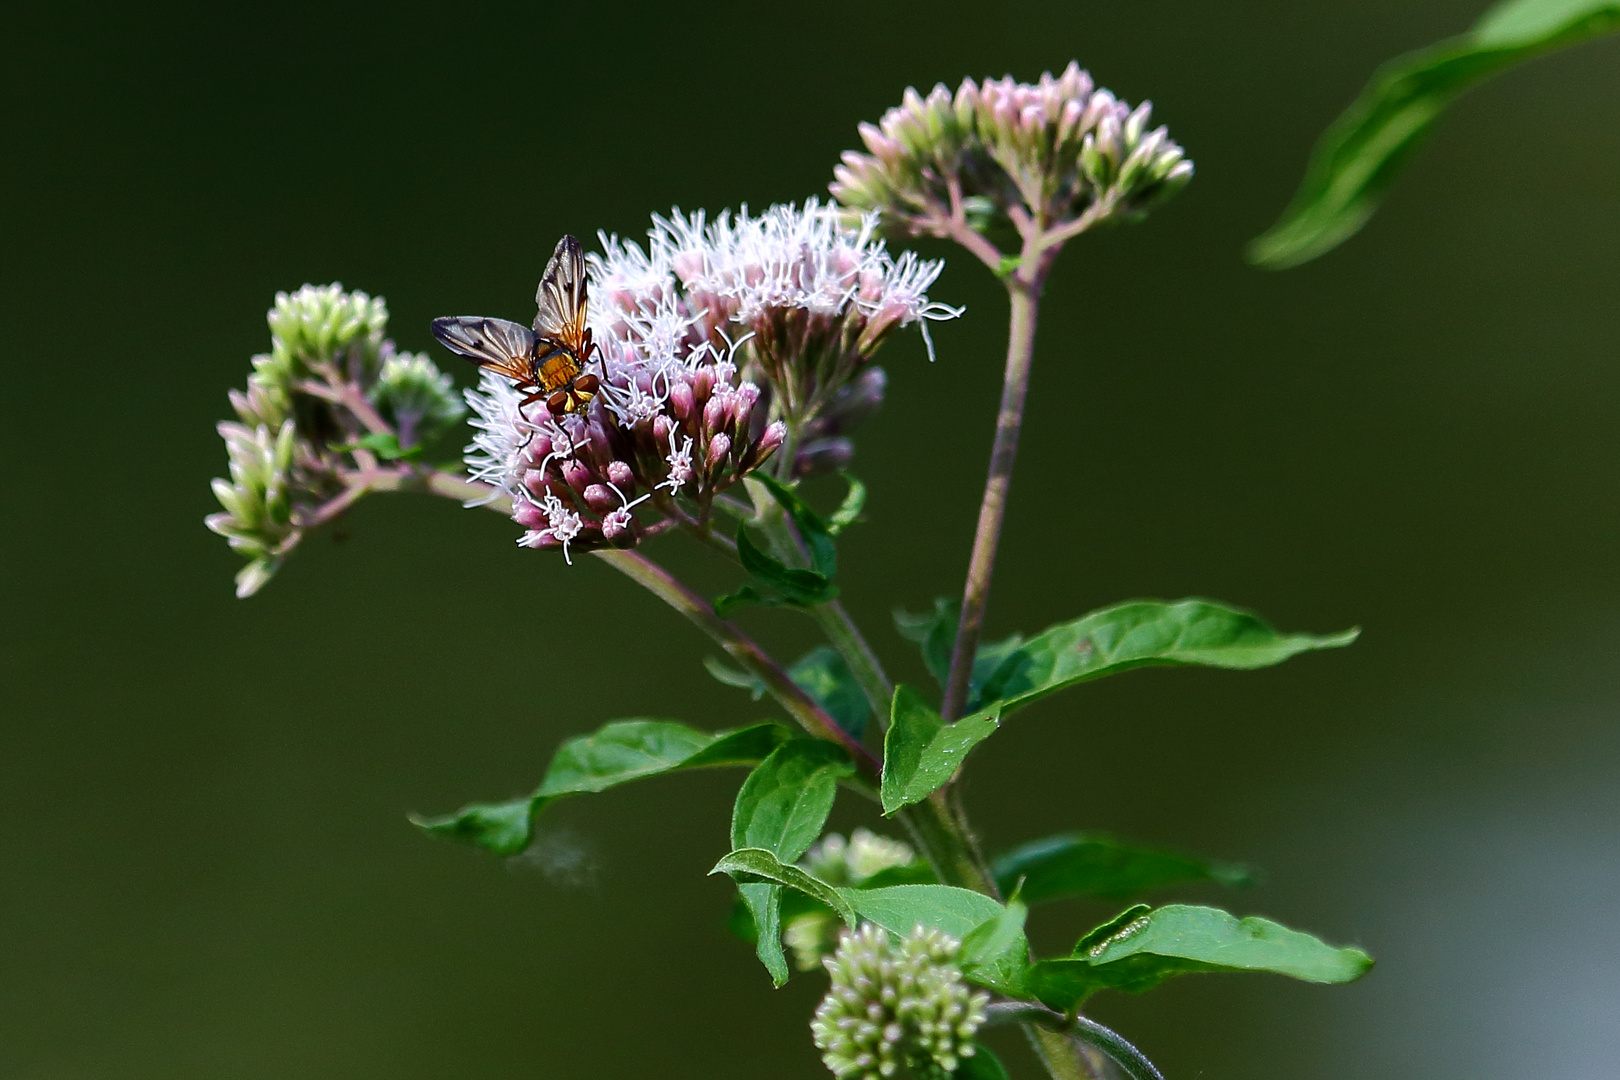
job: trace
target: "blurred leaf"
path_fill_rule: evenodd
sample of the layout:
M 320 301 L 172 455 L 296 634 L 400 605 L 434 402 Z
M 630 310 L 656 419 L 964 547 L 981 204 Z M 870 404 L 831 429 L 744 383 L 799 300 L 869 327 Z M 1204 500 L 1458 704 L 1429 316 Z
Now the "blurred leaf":
M 990 1049 L 981 1043 L 974 1043 L 973 1047 L 974 1053 L 961 1059 L 961 1063 L 953 1074 L 954 1080 L 1010 1080 L 1009 1074 L 1000 1060 Z
M 903 684 L 896 688 L 891 708 L 891 721 L 885 737 L 881 795 L 883 810 L 886 815 L 925 798 L 950 780 L 972 747 L 993 733 L 999 725 L 999 708 L 994 708 L 948 724 L 910 687 Z
M 1374 212 L 1380 199 L 1442 112 L 1463 92 L 1500 71 L 1541 54 L 1620 29 L 1620 0 L 1512 0 L 1492 8 L 1470 32 L 1394 59 L 1379 68 L 1359 98 L 1325 131 L 1313 150 L 1302 185 L 1279 221 L 1247 247 L 1249 261 L 1275 270 L 1295 266 L 1326 253 L 1358 231 Z
M 818 837 L 835 800 L 837 781 L 855 771 L 844 750 L 829 742 L 807 738 L 795 738 L 778 747 L 748 775 L 735 801 L 731 832 L 732 848 L 765 850 L 785 865 L 798 859 Z M 781 939 L 781 884 L 773 882 L 739 883 L 739 892 L 756 928 L 756 953 L 778 987 L 790 977 Z
M 1128 601 L 1049 628 L 1012 652 L 985 684 L 981 697 L 1000 702 L 1003 716 L 1050 693 L 1078 683 L 1143 666 L 1206 666 L 1230 669 L 1253 669 L 1274 665 L 1302 652 L 1348 645 L 1360 633 L 1355 629 L 1331 635 L 1283 634 L 1251 612 L 1204 600 L 1190 599 L 1173 602 L 1150 600 Z
M 858 739 L 863 735 L 871 710 L 864 693 L 842 657 L 830 646 L 821 646 L 806 654 L 786 670 L 790 679 L 810 696 L 845 730 Z M 753 700 L 760 700 L 768 688 L 758 676 L 729 666 L 711 657 L 704 660 L 705 668 L 718 682 L 750 691 Z
M 1252 872 L 1238 865 L 1211 862 L 1172 852 L 1135 847 L 1100 833 L 1069 833 L 1031 841 L 996 858 L 992 870 L 1000 889 L 1007 894 L 1022 881 L 1022 897 L 1030 904 L 1079 896 L 1121 900 L 1172 884 L 1208 880 L 1231 886 L 1252 884 Z
M 841 505 L 826 522 L 826 531 L 835 538 L 847 528 L 860 520 L 867 497 L 867 486 L 854 475 L 842 471 L 839 475 L 848 483 L 848 491 Z
M 708 733 L 672 721 L 633 719 L 610 722 L 592 734 L 568 740 L 556 751 L 542 784 L 531 796 L 498 804 L 472 804 L 451 815 L 435 818 L 412 817 L 413 822 L 430 834 L 471 843 L 500 855 L 516 855 L 529 844 L 533 817 L 549 802 L 564 795 L 598 792 L 627 782 L 678 770 L 729 765 L 753 765 L 763 761 L 792 735 L 788 729 L 770 722 L 728 732 Z
M 1050 1007 L 1064 1011 L 1075 1009 L 1093 992 L 1107 988 L 1141 993 L 1174 975 L 1197 972 L 1261 972 L 1279 974 L 1314 983 L 1346 983 L 1362 976 L 1374 961 L 1357 948 L 1335 948 L 1310 935 L 1257 916 L 1241 919 L 1215 908 L 1187 905 L 1170 905 L 1156 909 L 1134 908 L 1083 938 L 1071 958 L 1040 961 L 1030 967 L 1027 978 L 1028 990 Z
M 894 611 L 896 627 L 901 636 L 921 646 L 924 664 L 942 688 L 947 680 L 950 660 L 959 619 L 960 604 L 956 601 L 941 597 L 936 599 L 932 613 L 915 615 L 899 610 Z M 1020 633 L 997 642 L 980 644 L 970 682 L 968 701 L 969 712 L 978 708 L 981 686 L 1024 641 Z
M 370 432 L 349 443 L 333 447 L 338 450 L 348 452 L 358 449 L 369 450 L 385 461 L 414 459 L 424 452 L 425 446 L 419 443 L 407 448 L 401 448 L 396 435 L 388 432 Z

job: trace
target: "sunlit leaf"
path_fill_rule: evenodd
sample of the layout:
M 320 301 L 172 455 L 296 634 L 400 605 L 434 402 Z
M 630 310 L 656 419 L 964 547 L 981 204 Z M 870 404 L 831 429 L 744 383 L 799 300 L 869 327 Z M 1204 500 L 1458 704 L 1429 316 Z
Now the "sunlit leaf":
M 1065 1011 L 1078 1007 L 1088 995 L 1104 988 L 1140 993 L 1175 975 L 1198 972 L 1257 972 L 1278 974 L 1313 983 L 1345 983 L 1361 977 L 1374 961 L 1361 949 L 1332 947 L 1315 937 L 1260 917 L 1238 918 L 1216 908 L 1187 905 L 1170 905 L 1155 909 L 1136 907 L 1083 938 L 1070 958 L 1039 961 L 1027 971 L 1028 990 L 1050 1007 Z
M 897 687 L 892 703 L 890 725 L 885 735 L 881 796 L 884 813 L 888 814 L 923 799 L 948 782 L 972 748 L 995 731 L 999 723 L 999 710 L 995 708 L 966 717 L 954 723 L 947 723 L 911 688 L 903 684 Z
M 991 869 L 1001 890 L 1008 894 L 1022 882 L 1022 897 L 1030 904 L 1079 896 L 1118 899 L 1130 898 L 1168 885 L 1207 880 L 1231 886 L 1250 885 L 1253 874 L 1242 866 L 1207 861 L 1173 852 L 1137 847 L 1098 833 L 1069 833 L 1031 841 L 996 858 Z
M 684 769 L 736 765 L 754 765 L 763 761 L 793 733 L 771 722 L 729 732 L 709 733 L 673 721 L 636 719 L 609 722 L 595 733 L 570 739 L 559 747 L 540 787 L 527 797 L 496 804 L 471 804 L 454 814 L 435 818 L 413 817 L 413 822 L 432 835 L 467 842 L 500 855 L 515 855 L 529 844 L 534 816 L 550 801 L 567 795 L 602 791 L 631 781 Z
M 1358 99 L 1323 133 L 1312 153 L 1303 182 L 1279 222 L 1249 245 L 1248 258 L 1256 264 L 1279 269 L 1297 265 L 1326 253 L 1358 231 L 1374 212 L 1380 199 L 1441 114 L 1461 93 L 1503 70 L 1538 55 L 1620 29 L 1620 0 L 1512 0 L 1492 8 L 1470 32 L 1397 58 L 1380 67 Z M 1504 136 L 1503 153 L 1511 153 L 1512 143 Z
M 1030 639 L 1007 658 L 986 682 L 981 695 L 986 701 L 1000 700 L 1002 716 L 1053 692 L 1081 682 L 1143 666 L 1205 666 L 1230 669 L 1253 669 L 1271 666 L 1305 651 L 1349 645 L 1360 631 L 1352 630 L 1330 635 L 1284 634 L 1251 612 L 1198 598 L 1171 602 L 1152 600 L 1128 601 L 1055 626 Z
M 980 924 L 963 937 L 960 961 L 965 977 L 976 983 L 1015 997 L 1024 995 L 1026 976 L 1029 964 L 1029 945 L 1024 930 L 1028 909 L 1020 898 L 1014 897 L 996 916 Z

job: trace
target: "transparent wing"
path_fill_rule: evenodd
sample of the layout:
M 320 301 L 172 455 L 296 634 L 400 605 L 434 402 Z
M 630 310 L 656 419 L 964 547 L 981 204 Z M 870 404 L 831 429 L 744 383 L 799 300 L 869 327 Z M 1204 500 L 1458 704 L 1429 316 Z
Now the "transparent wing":
M 557 341 L 578 351 L 581 346 L 586 323 L 588 281 L 584 254 L 580 244 L 572 235 L 565 235 L 560 240 L 547 266 L 536 295 L 538 310 L 534 323 L 534 332 L 539 337 Z
M 498 318 L 461 316 L 436 318 L 432 323 L 432 333 L 444 346 L 490 370 L 517 381 L 530 383 L 530 360 L 535 342 L 535 335 L 521 324 Z

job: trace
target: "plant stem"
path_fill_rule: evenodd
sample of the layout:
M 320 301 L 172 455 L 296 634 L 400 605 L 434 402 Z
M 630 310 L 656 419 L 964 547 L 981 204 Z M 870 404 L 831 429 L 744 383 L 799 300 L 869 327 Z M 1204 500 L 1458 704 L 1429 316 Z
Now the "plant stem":
M 835 600 L 809 608 L 810 612 L 847 665 L 871 705 L 878 731 L 886 730 L 894 689 L 880 662 L 855 623 L 840 601 Z
M 653 593 L 697 626 L 743 667 L 759 677 L 779 704 L 811 734 L 840 744 L 871 778 L 879 777 L 881 770 L 879 762 L 865 747 L 844 730 L 802 690 L 788 676 L 760 646 L 745 635 L 735 624 L 716 615 L 711 605 L 655 563 L 633 550 L 602 549 L 592 553 Z
M 1083 1016 L 1066 1016 L 1042 1005 L 1020 1002 L 997 1002 L 988 1007 L 987 1025 L 1017 1021 L 1024 1025 L 1037 1027 L 1047 1034 L 1077 1040 L 1099 1050 L 1113 1060 L 1134 1080 L 1164 1080 L 1162 1074 L 1142 1052 L 1112 1029 Z
M 1002 397 L 987 481 L 980 510 L 942 708 L 944 719 L 953 720 L 960 716 L 966 703 L 973 664 L 979 643 L 1016 454 L 1030 376 L 1043 268 L 1024 266 L 1008 278 L 1010 302 L 1009 340 Z

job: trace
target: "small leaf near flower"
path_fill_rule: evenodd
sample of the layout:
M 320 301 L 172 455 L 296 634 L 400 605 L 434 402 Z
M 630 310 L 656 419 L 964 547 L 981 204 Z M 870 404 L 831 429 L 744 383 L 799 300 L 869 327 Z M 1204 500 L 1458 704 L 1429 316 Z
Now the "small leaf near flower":
M 826 531 L 835 538 L 847 528 L 861 519 L 867 496 L 867 486 L 854 475 L 842 471 L 839 475 L 848 483 L 848 491 L 841 505 L 826 522 Z

